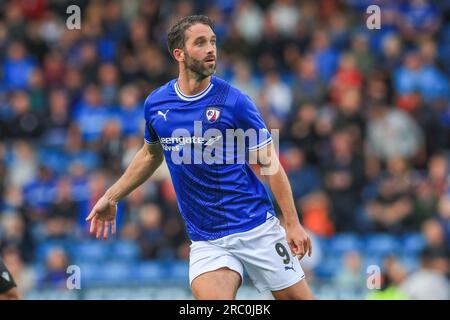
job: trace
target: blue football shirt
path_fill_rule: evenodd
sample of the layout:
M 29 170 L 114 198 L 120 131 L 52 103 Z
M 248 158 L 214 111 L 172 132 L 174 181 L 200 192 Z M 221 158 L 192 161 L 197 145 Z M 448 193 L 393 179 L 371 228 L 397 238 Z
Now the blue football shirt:
M 149 144 L 161 143 L 177 197 L 178 205 L 186 226 L 189 237 L 192 241 L 217 239 L 232 234 L 249 230 L 265 222 L 268 217 L 274 215 L 273 207 L 268 193 L 249 165 L 248 161 L 248 152 L 260 149 L 272 142 L 272 137 L 265 125 L 255 105 L 249 97 L 220 78 L 212 76 L 209 85 L 197 95 L 187 96 L 182 93 L 175 79 L 152 92 L 145 101 L 145 142 Z M 255 136 L 245 138 L 244 151 L 237 138 L 230 139 L 230 133 L 239 129 L 244 132 L 258 132 Z

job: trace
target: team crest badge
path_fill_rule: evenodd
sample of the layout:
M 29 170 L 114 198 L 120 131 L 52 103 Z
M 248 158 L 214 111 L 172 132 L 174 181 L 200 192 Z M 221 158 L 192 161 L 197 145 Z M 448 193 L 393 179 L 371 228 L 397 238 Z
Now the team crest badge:
M 208 121 L 208 122 L 212 123 L 217 121 L 219 119 L 221 112 L 218 108 L 211 107 L 206 109 L 206 117 Z

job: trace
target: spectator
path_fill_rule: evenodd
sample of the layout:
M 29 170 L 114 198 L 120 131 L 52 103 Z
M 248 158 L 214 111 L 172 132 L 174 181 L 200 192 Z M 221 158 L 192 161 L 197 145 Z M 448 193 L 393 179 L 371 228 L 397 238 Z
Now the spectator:
M 57 288 L 62 289 L 66 288 L 67 275 L 67 268 L 69 265 L 69 259 L 64 249 L 60 247 L 55 247 L 50 250 L 47 255 L 46 260 L 46 266 L 45 273 L 40 281 L 40 285 L 43 287 L 52 288 Z
M 344 265 L 343 270 L 338 273 L 333 280 L 336 286 L 344 292 L 350 292 L 356 295 L 360 294 L 359 295 L 367 289 L 366 284 L 367 280 L 364 275 L 364 271 L 362 267 L 362 258 L 359 253 L 355 251 L 351 251 L 343 257 L 344 262 L 343 263 Z
M 26 49 L 23 43 L 16 41 L 9 45 L 7 57 L 4 63 L 3 70 L 3 83 L 7 89 L 12 90 L 25 90 L 29 88 L 30 84 L 29 80 L 31 75 L 36 67 L 35 62 L 33 58 L 27 55 Z
M 127 136 L 132 135 L 139 135 L 142 130 L 143 124 L 143 118 L 142 103 L 138 100 L 140 99 L 139 92 L 138 88 L 132 85 L 128 85 L 123 87 L 120 91 L 119 95 L 120 107 L 119 116 L 123 134 Z
M 35 288 L 36 285 L 37 277 L 33 270 L 27 266 L 21 257 L 20 252 L 13 248 L 4 250 L 3 260 L 8 269 L 11 273 L 20 291 L 25 293 Z
M 118 102 L 119 80 L 118 70 L 113 64 L 109 63 L 105 63 L 100 66 L 98 72 L 98 78 L 100 85 L 101 99 L 107 107 L 115 107 Z
M 364 179 L 363 162 L 355 151 L 349 131 L 341 130 L 333 133 L 331 140 L 331 155 L 328 159 L 324 160 L 323 167 L 324 175 L 323 173 L 324 186 L 331 201 L 332 205 L 332 215 L 335 226 L 338 231 L 349 231 L 353 229 L 355 224 L 355 212 L 356 206 L 359 201 L 359 191 Z
M 45 131 L 42 139 L 46 145 L 51 147 L 62 148 L 67 138 L 68 131 L 71 121 L 70 116 L 69 101 L 68 96 L 65 91 L 61 90 L 55 90 L 50 93 L 49 102 L 50 115 L 44 121 Z
M 327 196 L 323 192 L 317 191 L 319 192 L 312 193 L 300 199 L 299 207 L 303 217 L 302 222 L 306 229 L 307 229 L 316 235 L 322 237 L 330 237 L 335 233 L 336 229 L 331 218 L 331 205 L 329 200 Z
M 237 10 L 235 15 L 234 22 L 236 28 L 246 41 L 250 43 L 256 43 L 260 40 L 262 33 L 264 22 L 264 18 L 263 13 L 256 3 L 248 0 L 238 2 Z
M 445 251 L 447 246 L 446 239 L 443 227 L 437 219 L 432 218 L 422 223 L 422 233 L 426 241 L 426 247 L 434 251 Z M 448 206 L 448 199 L 446 205 L 441 202 L 441 206 Z
M 330 40 L 328 35 L 325 30 L 317 30 L 313 35 L 312 51 L 315 61 L 316 66 L 318 73 L 320 79 L 326 83 L 328 83 L 336 71 L 338 59 L 338 54 L 330 45 Z
M 433 65 L 424 65 L 420 55 L 416 52 L 411 52 L 406 55 L 403 65 L 395 71 L 395 83 L 396 89 L 401 95 L 411 93 L 418 89 L 425 101 L 433 101 L 439 98 L 448 98 L 449 89 L 448 78 Z
M 382 29 L 374 33 L 359 29 L 367 17 L 365 1 L 345 1 L 343 6 L 335 1 L 214 1 L 208 4 L 189 0 L 175 2 L 147 1 L 82 1 L 78 2 L 83 14 L 82 30 L 65 29 L 67 1 L 5 1 L 0 27 L 0 250 L 20 253 L 25 269 L 46 263 L 35 248 L 45 248 L 50 241 L 79 241 L 80 231 L 87 232 L 85 218 L 91 204 L 108 185 L 109 178 L 115 180 L 143 144 L 143 99 L 158 86 L 178 75 L 166 48 L 165 30 L 179 17 L 194 13 L 206 13 L 214 19 L 220 55 L 217 74 L 250 95 L 269 128 L 281 130 L 280 157 L 291 183 L 300 216 L 312 233 L 318 235 L 315 248 L 323 244 L 321 237 L 331 237 L 342 232 L 360 232 L 363 238 L 369 232 L 382 231 L 403 238 L 403 232 L 422 233 L 431 249 L 447 250 L 450 246 L 450 226 L 447 153 L 450 146 L 450 106 L 449 102 L 450 28 L 447 2 L 420 0 L 397 2 L 382 1 Z M 187 259 L 189 252 L 189 242 L 184 234 L 167 166 L 163 165 L 142 188 L 119 204 L 118 239 L 138 241 L 144 258 L 152 259 Z M 417 264 L 417 256 L 401 256 L 408 268 Z M 381 291 L 381 297 L 405 297 L 396 291 Z M 322 248 L 323 259 L 334 258 L 325 244 Z M 64 277 L 62 263 L 58 261 L 61 284 Z M 20 268 L 20 262 L 13 252 L 11 260 Z M 366 265 L 367 257 L 361 255 L 361 265 Z M 403 275 L 398 265 L 394 274 Z M 348 265 L 358 265 L 352 257 Z M 322 278 L 315 283 L 320 288 Z
M 100 140 L 100 146 L 99 154 L 101 158 L 103 168 L 108 169 L 117 174 L 120 174 L 121 170 L 121 157 L 123 149 L 121 138 L 122 129 L 119 121 L 111 120 L 105 126 L 102 133 Z
M 101 133 L 112 114 L 106 107 L 103 102 L 98 87 L 91 85 L 86 89 L 84 99 L 78 107 L 75 116 L 78 126 L 79 126 L 84 140 L 88 142 L 94 142 L 100 138 Z
M 447 192 L 448 184 L 449 167 L 447 157 L 442 153 L 436 153 L 429 158 L 428 165 L 428 174 L 427 181 L 432 189 L 434 195 L 438 197 L 442 195 Z
M 389 170 L 386 176 L 381 180 L 376 198 L 368 203 L 366 208 L 368 217 L 374 224 L 375 231 L 388 232 L 392 233 L 405 231 L 411 228 L 413 209 L 413 205 L 411 197 L 411 190 L 412 186 L 411 175 L 405 159 L 399 158 L 392 158 L 388 164 Z
M 47 239 L 66 239 L 75 234 L 75 224 L 77 216 L 77 210 L 78 210 L 76 202 L 72 199 L 72 186 L 69 179 L 63 179 L 58 182 L 57 189 L 57 195 L 50 209 L 45 221 L 46 230 L 45 231 Z
M 401 290 L 412 300 L 450 300 L 450 285 L 446 277 L 449 270 L 448 254 L 439 250 L 425 249 L 421 255 L 421 266 L 419 270 L 407 278 L 403 284 L 398 288 Z
M 305 154 L 301 149 L 295 148 L 291 148 L 284 153 L 286 157 L 286 168 L 291 185 L 294 199 L 298 199 L 303 197 L 307 195 L 312 192 L 316 191 L 321 187 L 320 175 L 317 169 L 310 165 L 306 163 Z
M 316 161 L 316 148 L 317 138 L 314 126 L 317 120 L 318 113 L 315 104 L 305 103 L 298 108 L 286 125 L 286 129 L 282 132 L 285 139 L 292 142 L 295 146 L 299 148 L 301 147 L 304 151 L 307 163 Z
M 355 89 L 346 89 L 340 93 L 338 108 L 338 112 L 336 116 L 335 125 L 336 128 L 347 128 L 352 137 L 352 142 L 354 145 L 355 150 L 359 151 L 363 144 L 364 139 L 365 135 L 365 129 L 366 123 L 364 119 L 362 114 L 361 99 L 361 95 L 359 90 Z
M 47 98 L 45 90 L 45 82 L 43 73 L 40 69 L 36 69 L 30 76 L 30 89 L 29 93 L 30 103 L 30 107 L 31 111 L 42 116 L 46 110 Z
M 371 113 L 371 117 L 368 123 L 367 128 L 368 145 L 371 151 L 378 157 L 385 160 L 395 156 L 400 156 L 409 159 L 417 155 L 423 142 L 423 134 L 421 130 L 414 121 L 414 120 L 402 111 L 389 108 L 381 104 L 377 104 L 372 107 Z
M 403 46 L 401 38 L 395 33 L 389 35 L 384 38 L 382 45 L 381 67 L 385 70 L 388 71 L 397 69 L 401 65 L 402 61 L 401 62 L 402 54 L 402 46 Z
M 24 141 L 18 140 L 13 146 L 13 151 L 11 159 L 11 162 L 8 166 L 9 169 L 7 173 L 7 181 L 13 186 L 23 187 L 29 183 L 33 180 L 37 172 L 36 156 L 31 144 Z
M 433 4 L 426 0 L 414 0 L 407 3 L 402 12 L 402 21 L 401 25 L 403 33 L 407 36 L 413 37 L 416 33 L 420 32 L 431 35 L 435 33 L 439 29 L 440 23 L 439 16 Z
M 142 257 L 144 259 L 153 259 L 157 257 L 161 253 L 163 237 L 161 228 L 162 222 L 161 212 L 158 206 L 151 204 L 145 204 L 141 209 L 139 213 L 139 219 L 140 237 L 138 241 L 140 245 Z
M 24 218 L 19 212 L 12 211 L 10 212 L 1 212 L 0 228 L 1 232 L 0 243 L 0 250 L 5 250 L 11 248 L 18 250 L 22 259 L 27 263 L 30 263 L 34 258 L 34 239 L 32 238 L 31 231 Z
M 333 78 L 331 84 L 332 88 L 331 94 L 333 98 L 333 102 L 337 104 L 341 103 L 341 94 L 347 90 L 354 89 L 359 90 L 362 86 L 363 77 L 361 71 L 357 69 L 355 57 L 349 53 L 343 55 L 340 60 L 339 67 L 336 74 Z
M 251 64 L 247 61 L 243 60 L 239 60 L 234 63 L 233 69 L 234 73 L 233 79 L 231 80 L 231 84 L 238 88 L 244 92 L 254 101 L 256 101 L 258 94 L 258 92 L 260 89 L 258 85 L 254 79 L 252 79 L 252 75 Z
M 399 262 L 397 258 L 391 256 L 384 259 L 384 268 L 382 276 L 381 290 L 375 290 L 370 293 L 367 298 L 370 300 L 407 300 L 409 296 L 404 293 L 403 286 L 405 280 L 407 275 L 404 266 Z
M 54 174 L 51 169 L 43 165 L 41 165 L 38 170 L 37 176 L 28 184 L 23 188 L 24 198 L 26 204 L 29 210 L 28 211 L 29 217 L 34 220 L 41 220 L 42 216 L 49 207 L 55 198 L 56 194 L 56 180 Z
M 440 225 L 442 229 L 443 235 L 445 240 L 445 244 L 441 242 L 441 246 L 445 247 L 450 250 L 450 197 L 448 194 L 444 194 L 439 200 L 438 205 L 438 217 Z
M 397 103 L 399 107 L 403 107 L 408 110 L 421 128 L 424 134 L 425 144 L 425 151 L 428 156 L 436 152 L 445 146 L 445 134 L 442 126 L 440 125 L 438 112 L 431 105 L 424 102 L 420 93 L 416 91 L 415 93 L 400 97 Z
M 265 88 L 263 88 L 264 95 L 268 102 L 274 115 L 279 118 L 283 119 L 286 118 L 289 113 L 292 106 L 292 93 L 290 89 L 287 85 L 282 82 L 278 74 L 274 72 L 270 72 L 265 79 Z
M 55 87 L 59 85 L 63 80 L 65 72 L 65 65 L 63 60 L 63 56 L 59 53 L 55 51 L 51 51 L 44 57 L 44 69 L 43 67 L 44 78 L 46 82 L 49 87 Z
M 276 0 L 269 9 L 269 17 L 273 22 L 277 31 L 283 36 L 289 36 L 295 30 L 300 19 L 300 13 L 298 9 L 292 0 Z
M 43 125 L 41 117 L 30 109 L 30 102 L 28 94 L 24 91 L 18 91 L 13 93 L 12 102 L 12 109 L 14 113 L 12 118 L 8 122 L 7 134 L 10 138 L 19 139 L 27 139 L 31 140 L 39 138 L 42 133 Z
M 370 51 L 369 44 L 370 46 L 369 40 L 367 34 L 356 34 L 351 43 L 352 52 L 356 62 L 356 68 L 361 71 L 363 75 L 367 77 L 367 76 L 371 74 L 374 68 L 375 62 L 375 57 Z
M 323 102 L 325 98 L 325 93 L 326 91 L 325 84 L 319 77 L 316 64 L 312 55 L 306 55 L 297 60 L 295 65 L 296 77 L 294 85 L 294 98 L 297 105 L 308 102 L 318 104 Z

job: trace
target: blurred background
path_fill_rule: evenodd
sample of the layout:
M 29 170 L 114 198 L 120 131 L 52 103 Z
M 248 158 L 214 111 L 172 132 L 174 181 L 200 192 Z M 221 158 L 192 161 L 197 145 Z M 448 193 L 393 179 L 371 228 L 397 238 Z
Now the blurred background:
M 152 90 L 177 76 L 177 66 L 170 58 L 165 45 L 167 29 L 182 16 L 204 13 L 214 20 L 219 52 L 218 75 L 248 94 L 256 102 L 269 129 L 280 129 L 280 157 L 290 179 L 301 220 L 313 237 L 314 255 L 301 261 L 316 296 L 322 299 L 449 299 L 450 199 L 449 178 L 450 134 L 450 2 L 445 0 L 315 0 L 237 0 L 185 1 L 130 0 L 124 1 L 0 0 L 0 250 L 3 260 L 13 274 L 25 299 L 191 299 L 188 281 L 189 240 L 186 235 L 167 168 L 163 165 L 150 180 L 119 204 L 118 235 L 105 243 L 91 239 L 84 220 L 93 204 L 122 173 L 143 143 L 143 101 Z M 67 7 L 76 3 L 81 9 L 81 30 L 66 29 Z M 366 8 L 373 3 L 381 7 L 381 30 L 368 30 Z M 81 269 L 81 290 L 66 289 L 67 266 L 78 265 Z M 247 278 L 237 298 L 268 299 L 270 295 L 257 293 Z M 380 290 L 369 290 L 378 281 L 367 268 L 374 265 L 380 267 Z

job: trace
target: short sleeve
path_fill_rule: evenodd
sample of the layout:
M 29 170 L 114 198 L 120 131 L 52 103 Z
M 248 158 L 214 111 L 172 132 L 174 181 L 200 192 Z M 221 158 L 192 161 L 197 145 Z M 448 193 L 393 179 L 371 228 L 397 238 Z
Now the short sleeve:
M 256 138 L 249 141 L 248 148 L 249 151 L 255 151 L 260 149 L 264 147 L 272 142 L 272 137 L 263 120 L 256 106 L 253 102 L 248 96 L 244 94 L 240 94 L 236 102 L 234 110 L 234 118 L 236 126 L 236 129 L 242 129 L 245 133 L 248 130 L 254 130 Z
M 159 139 L 157 134 L 151 124 L 151 119 L 149 115 L 150 102 L 149 101 L 150 95 L 146 100 L 144 104 L 144 112 L 145 122 L 144 139 L 145 143 L 150 144 L 155 144 L 159 143 Z
M 145 126 L 144 139 L 147 144 L 156 144 L 160 142 L 156 133 L 151 125 L 150 121 L 146 121 Z

